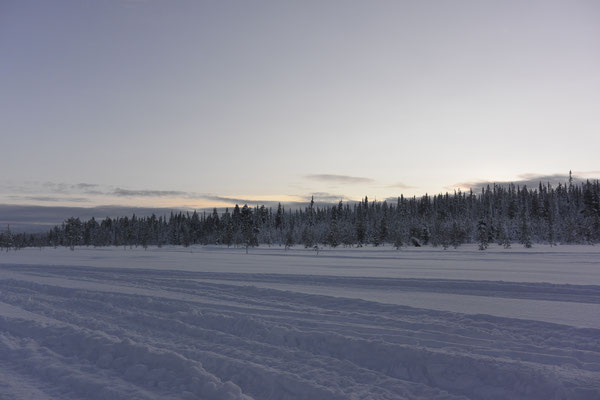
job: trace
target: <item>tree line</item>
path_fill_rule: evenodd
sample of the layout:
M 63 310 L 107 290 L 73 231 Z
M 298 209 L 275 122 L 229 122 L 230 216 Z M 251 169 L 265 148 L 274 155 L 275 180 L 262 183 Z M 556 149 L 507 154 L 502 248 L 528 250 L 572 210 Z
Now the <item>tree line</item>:
M 600 184 L 598 180 L 574 184 L 571 178 L 568 183 L 553 186 L 541 183 L 533 189 L 512 184 L 487 186 L 478 193 L 472 191 L 408 198 L 401 196 L 391 201 L 369 201 L 367 197 L 360 201 L 318 206 L 312 201 L 303 208 L 287 209 L 279 203 L 277 208 L 238 206 L 220 213 L 215 209 L 211 212 L 179 212 L 164 216 L 106 218 L 101 220 L 72 218 L 42 234 L 12 233 L 9 228 L 0 234 L 0 248 L 4 249 L 29 247 L 66 246 L 72 249 L 76 246 L 147 246 L 213 244 L 250 248 L 260 245 L 301 246 L 308 248 L 323 246 L 338 247 L 392 245 L 396 247 L 432 245 L 446 248 L 467 243 L 477 243 L 482 251 L 494 242 L 507 248 L 517 244 L 529 247 L 536 243 L 551 244 L 592 244 L 600 242 Z

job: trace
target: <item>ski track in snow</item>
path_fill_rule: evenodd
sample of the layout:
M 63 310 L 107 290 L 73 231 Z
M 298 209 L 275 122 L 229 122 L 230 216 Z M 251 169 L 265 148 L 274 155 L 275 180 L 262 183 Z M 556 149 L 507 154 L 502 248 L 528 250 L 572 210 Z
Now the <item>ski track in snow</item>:
M 306 264 L 306 272 L 263 270 L 268 262 L 287 262 L 270 251 L 249 255 L 223 250 L 221 272 L 215 266 L 220 249 L 182 255 L 180 261 L 160 268 L 128 265 L 128 257 L 143 259 L 147 253 L 77 249 L 74 253 L 45 251 L 45 263 L 31 250 L 0 257 L 0 399 L 441 399 L 600 399 L 600 332 L 594 320 L 600 306 L 600 285 L 519 280 L 470 280 L 460 276 L 441 277 L 363 276 L 332 272 L 331 268 L 311 273 L 331 260 L 300 252 L 288 259 L 296 265 Z M 483 313 L 445 311 L 440 307 L 409 307 L 402 302 L 411 295 L 451 300 L 452 296 L 493 301 L 513 301 L 523 305 L 579 307 L 590 315 L 577 319 L 579 326 L 553 323 L 539 319 L 511 318 Z M 351 260 L 391 267 L 399 260 L 386 260 L 367 251 L 341 254 Z M 88 254 L 99 264 L 64 265 L 71 254 Z M 587 273 L 600 266 L 596 253 L 579 261 Z M 478 260 L 470 254 L 459 262 L 468 267 Z M 431 268 L 445 261 L 436 255 Z M 396 301 L 387 301 L 387 297 L 400 293 Z M 212 268 L 202 267 L 208 256 Z M 423 262 L 421 252 L 411 255 Z M 555 321 L 569 320 L 557 314 Z

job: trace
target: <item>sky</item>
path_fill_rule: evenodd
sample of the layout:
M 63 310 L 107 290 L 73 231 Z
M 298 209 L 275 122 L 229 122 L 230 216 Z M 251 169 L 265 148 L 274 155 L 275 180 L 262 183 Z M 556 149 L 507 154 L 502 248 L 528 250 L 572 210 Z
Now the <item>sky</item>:
M 198 208 L 249 202 L 304 202 L 312 196 L 321 201 L 369 199 L 431 194 L 479 186 L 488 182 L 526 182 L 550 178 L 564 180 L 570 169 L 578 178 L 600 177 L 600 1 L 587 1 L 177 1 L 155 0 L 56 1 L 0 0 L 0 204 L 93 207 L 103 205 Z

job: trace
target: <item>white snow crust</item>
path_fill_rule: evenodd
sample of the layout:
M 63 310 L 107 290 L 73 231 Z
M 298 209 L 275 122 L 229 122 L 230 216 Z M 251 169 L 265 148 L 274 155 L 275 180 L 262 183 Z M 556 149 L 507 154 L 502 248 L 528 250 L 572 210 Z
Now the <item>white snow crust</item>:
M 467 245 L 456 250 L 425 248 L 396 251 L 389 248 L 326 249 L 317 254 L 307 249 L 261 248 L 246 250 L 214 247 L 128 249 L 118 248 L 28 249 L 0 254 L 0 399 L 428 399 L 600 399 L 600 248 L 589 246 L 538 247 L 531 249 L 493 249 L 483 252 Z

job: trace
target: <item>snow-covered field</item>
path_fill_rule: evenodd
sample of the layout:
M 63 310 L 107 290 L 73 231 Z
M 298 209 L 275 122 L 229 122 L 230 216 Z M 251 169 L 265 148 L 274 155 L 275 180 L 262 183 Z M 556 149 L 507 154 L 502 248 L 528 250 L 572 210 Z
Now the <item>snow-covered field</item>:
M 495 248 L 482 253 L 469 246 L 451 250 L 424 248 L 396 251 L 389 248 L 323 250 L 318 256 L 311 250 L 268 248 L 245 250 L 210 247 L 147 249 L 31 249 L 0 254 L 0 399 L 416 399 L 600 399 L 600 247 L 572 246 L 503 249 Z

